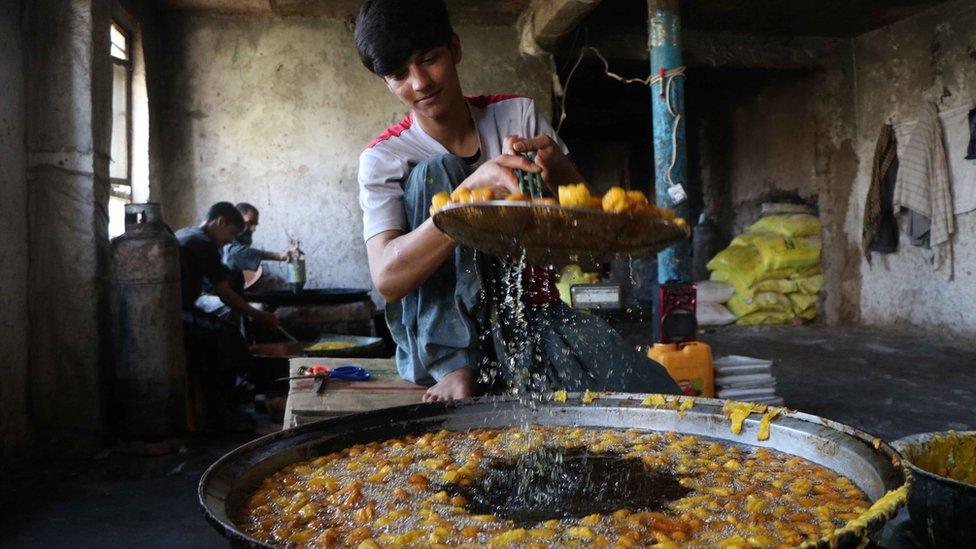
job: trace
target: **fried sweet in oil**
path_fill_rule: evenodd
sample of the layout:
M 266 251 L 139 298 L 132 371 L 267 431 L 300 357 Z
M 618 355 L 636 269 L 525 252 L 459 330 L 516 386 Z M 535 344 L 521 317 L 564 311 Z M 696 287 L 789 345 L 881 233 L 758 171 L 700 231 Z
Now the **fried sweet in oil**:
M 870 504 L 853 482 L 811 462 L 764 448 L 745 448 L 695 436 L 645 431 L 533 426 L 527 429 L 477 429 L 461 432 L 442 431 L 358 445 L 285 468 L 265 479 L 246 500 L 237 522 L 245 533 L 271 545 L 305 547 L 425 547 L 458 546 L 566 547 L 721 546 L 780 546 L 812 541 L 856 520 Z M 494 462 L 532 453 L 544 455 L 549 447 L 605 458 L 635 459 L 652 473 L 679 481 L 682 491 L 658 509 L 611 508 L 601 512 L 585 512 L 579 517 L 559 515 L 527 523 L 514 511 L 498 508 L 488 512 L 466 495 L 488 473 Z M 645 402 L 645 405 L 682 406 L 685 400 Z M 736 415 L 759 412 L 753 407 L 733 411 Z

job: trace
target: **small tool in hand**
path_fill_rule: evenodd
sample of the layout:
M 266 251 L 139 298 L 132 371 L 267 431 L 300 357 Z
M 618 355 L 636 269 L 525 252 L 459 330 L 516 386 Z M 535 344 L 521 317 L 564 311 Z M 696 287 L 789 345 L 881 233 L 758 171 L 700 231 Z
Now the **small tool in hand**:
M 519 189 L 521 193 L 532 198 L 542 198 L 545 194 L 545 186 L 542 178 L 541 173 L 531 173 L 516 169 L 514 171 L 519 184 Z M 535 150 L 520 154 L 526 157 L 529 161 L 534 163 L 536 156 Z
M 298 342 L 300 341 L 282 327 L 280 325 L 277 329 L 289 339 L 294 342 Z

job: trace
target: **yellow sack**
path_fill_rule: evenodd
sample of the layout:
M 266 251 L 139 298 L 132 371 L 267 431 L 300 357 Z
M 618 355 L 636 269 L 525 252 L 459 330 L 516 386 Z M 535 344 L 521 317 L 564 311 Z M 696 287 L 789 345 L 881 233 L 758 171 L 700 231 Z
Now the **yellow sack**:
M 805 320 L 813 320 L 817 315 L 817 306 L 813 305 L 804 310 L 800 312 L 796 313 L 796 317 Z
M 759 274 L 758 280 L 752 282 L 744 277 L 722 270 L 711 271 L 710 280 L 729 284 L 733 286 L 738 294 L 744 297 L 753 298 L 758 291 L 770 291 L 782 293 L 788 293 L 797 291 L 796 282 L 789 279 L 791 270 L 785 270 L 765 271 Z
M 780 234 L 789 237 L 798 237 L 819 235 L 821 231 L 821 225 L 817 217 L 809 214 L 784 214 L 780 215 L 773 215 L 762 218 L 747 229 L 747 232 L 768 232 Z
M 723 270 L 713 270 L 710 275 L 710 280 L 732 285 L 735 289 L 736 292 L 752 298 L 753 294 L 750 289 L 750 281 L 739 274 Z
M 566 304 L 571 306 L 571 288 L 573 285 L 598 283 L 600 279 L 598 273 L 584 273 L 579 265 L 574 264 L 565 266 L 560 275 L 559 280 L 556 284 L 560 297 Z
M 739 294 L 733 294 L 726 304 L 726 307 L 739 318 L 760 310 L 785 311 L 792 312 L 793 308 L 791 301 L 783 294 L 772 292 L 759 292 L 752 298 L 746 297 Z
M 785 294 L 789 294 L 797 291 L 797 285 L 795 281 L 784 278 L 777 278 L 775 279 L 763 280 L 755 283 L 751 288 L 753 295 L 757 292 L 775 292 Z
M 805 294 L 817 294 L 823 286 L 824 276 L 820 274 L 819 274 L 805 278 L 799 278 L 795 280 L 797 287 L 796 291 Z
M 763 270 L 760 253 L 754 246 L 730 246 L 720 252 L 707 263 L 706 268 L 711 271 L 721 270 L 727 272 L 732 278 L 747 281 L 747 286 L 752 284 L 758 277 Z
M 740 318 L 736 322 L 737 325 L 743 325 L 748 326 L 755 325 L 778 324 L 790 323 L 796 316 L 790 311 L 776 311 L 762 310 L 751 313 Z
M 821 248 L 821 243 L 819 237 L 807 237 L 793 238 L 770 232 L 749 232 L 738 236 L 732 241 L 731 246 L 755 246 L 760 253 L 762 265 L 765 270 L 794 269 L 819 263 Z
M 815 309 L 817 305 L 819 298 L 817 294 L 791 293 L 787 296 L 792 304 L 794 312 L 798 315 L 812 307 Z
M 819 263 L 799 268 L 794 270 L 789 277 L 789 278 L 793 279 L 806 278 L 816 275 L 821 274 L 821 267 Z

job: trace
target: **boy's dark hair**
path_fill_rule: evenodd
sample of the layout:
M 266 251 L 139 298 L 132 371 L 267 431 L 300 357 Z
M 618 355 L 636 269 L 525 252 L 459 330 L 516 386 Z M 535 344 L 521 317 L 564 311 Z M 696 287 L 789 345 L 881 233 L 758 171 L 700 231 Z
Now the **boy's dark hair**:
M 413 54 L 449 44 L 454 34 L 444 0 L 365 0 L 356 19 L 355 38 L 358 51 L 363 64 L 370 71 L 380 76 L 388 76 L 402 67 Z
M 234 207 L 243 215 L 241 216 L 251 213 L 255 215 L 259 215 L 259 211 L 256 207 L 249 203 L 244 202 L 240 202 Z
M 229 223 L 242 229 L 244 228 L 245 223 L 242 215 L 232 203 L 223 201 L 213 204 L 208 210 L 205 223 L 210 223 L 222 217 Z

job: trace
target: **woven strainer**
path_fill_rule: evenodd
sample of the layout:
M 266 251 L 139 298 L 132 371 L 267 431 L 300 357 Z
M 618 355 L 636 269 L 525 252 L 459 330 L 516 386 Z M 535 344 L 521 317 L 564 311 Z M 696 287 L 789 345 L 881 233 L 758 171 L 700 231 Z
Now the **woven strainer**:
M 525 249 L 527 263 L 534 265 L 562 267 L 572 263 L 589 262 L 602 263 L 618 257 L 650 255 L 688 237 L 686 230 L 669 221 L 645 214 L 616 214 L 593 210 L 542 205 L 512 201 L 489 201 L 470 204 L 451 204 L 436 213 L 433 218 L 435 225 L 460 244 L 501 257 L 518 258 Z

